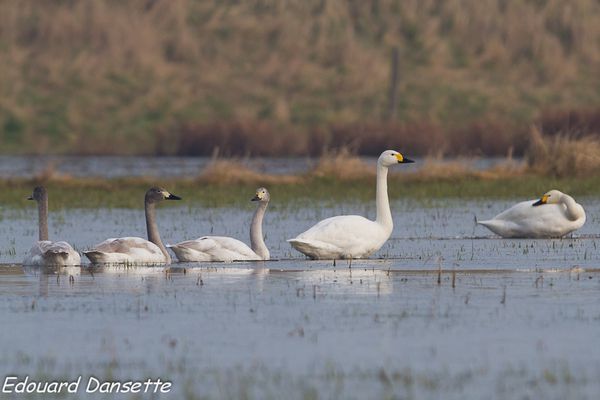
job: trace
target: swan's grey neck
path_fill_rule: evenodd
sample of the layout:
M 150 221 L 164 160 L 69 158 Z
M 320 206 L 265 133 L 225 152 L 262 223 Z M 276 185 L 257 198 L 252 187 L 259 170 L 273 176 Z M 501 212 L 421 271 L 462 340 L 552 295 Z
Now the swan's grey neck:
M 376 222 L 392 231 L 393 229 L 393 222 L 389 203 L 387 185 L 388 168 L 378 163 L 377 168 L 376 198 L 376 211 L 377 213 Z
M 585 213 L 582 207 L 570 196 L 566 194 L 563 194 L 560 199 L 561 203 L 565 204 L 566 208 L 566 213 L 568 220 L 575 221 L 583 217 L 585 217 Z
M 268 249 L 264 241 L 262 230 L 262 225 L 263 219 L 268 203 L 264 202 L 259 202 L 251 223 L 250 234 L 251 247 L 254 252 L 263 259 L 267 260 L 271 257 Z
M 48 240 L 48 199 L 47 194 L 44 194 L 41 200 L 37 200 L 38 210 L 39 239 L 40 241 L 44 241 Z
M 145 206 L 145 214 L 146 218 L 147 232 L 148 240 L 158 246 L 164 255 L 166 260 L 167 264 L 171 264 L 171 258 L 167 250 L 163 244 L 159 234 L 158 228 L 155 217 L 155 204 L 146 201 Z

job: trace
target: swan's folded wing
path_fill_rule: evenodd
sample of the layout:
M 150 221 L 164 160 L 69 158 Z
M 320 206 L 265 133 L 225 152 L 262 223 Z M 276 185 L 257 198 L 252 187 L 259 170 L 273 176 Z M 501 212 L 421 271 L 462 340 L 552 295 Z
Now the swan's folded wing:
M 133 250 L 144 251 L 151 253 L 162 253 L 158 247 L 153 243 L 144 239 L 136 237 L 125 237 L 121 238 L 111 238 L 104 241 L 95 246 L 92 250 L 107 253 L 119 253 L 130 254 Z
M 216 255 L 217 252 L 235 253 L 230 255 L 226 258 L 235 258 L 235 254 L 246 257 L 256 257 L 256 254 L 244 243 L 234 238 L 218 236 L 206 236 L 197 239 L 181 242 L 171 247 L 182 247 L 203 253 Z
M 255 252 L 249 247 L 244 243 L 239 240 L 229 237 L 214 236 L 212 237 L 207 237 L 214 241 L 223 249 L 230 252 L 235 253 L 248 258 L 256 258 L 257 256 Z
M 43 263 L 43 257 L 45 250 L 53 243 L 49 241 L 39 241 L 33 244 L 23 262 L 24 265 L 35 265 Z
M 175 247 L 184 248 L 204 253 L 206 253 L 213 249 L 217 246 L 216 242 L 207 237 L 202 237 L 197 239 L 184 241 L 167 247 Z
M 534 208 L 533 205 L 537 200 L 529 200 L 527 201 L 519 202 L 511 207 L 495 216 L 492 220 L 501 220 L 518 222 L 522 220 L 530 217 L 532 213 L 539 211 L 539 208 Z
M 62 241 L 57 242 L 47 241 L 39 241 L 34 244 L 23 262 L 26 265 L 77 265 L 81 263 L 80 255 L 69 243 Z
M 374 222 L 361 216 L 352 215 L 346 216 L 338 216 L 329 218 L 321 221 L 306 231 L 298 235 L 295 239 L 306 241 L 313 241 L 325 243 L 340 248 L 362 247 L 367 242 L 381 236 L 381 228 Z
M 62 253 L 69 253 L 76 252 L 71 245 L 65 241 L 53 242 L 48 241 L 40 242 L 45 244 L 39 246 L 43 248 L 44 254 L 45 252 Z

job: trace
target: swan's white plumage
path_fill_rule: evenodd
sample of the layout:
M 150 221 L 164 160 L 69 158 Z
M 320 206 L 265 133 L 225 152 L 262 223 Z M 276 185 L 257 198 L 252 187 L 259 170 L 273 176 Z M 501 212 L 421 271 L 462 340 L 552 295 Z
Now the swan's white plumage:
M 77 265 L 81 265 L 81 259 L 79 253 L 68 243 L 64 241 L 54 242 L 45 240 L 34 243 L 28 254 L 23 261 L 23 265 L 30 266 L 56 266 Z
M 576 203 L 572 197 L 554 189 L 543 196 L 548 200 L 533 200 L 520 202 L 489 220 L 477 221 L 477 223 L 486 227 L 500 236 L 507 238 L 541 238 L 562 237 L 582 227 L 586 220 L 585 212 L 582 206 Z
M 356 215 L 330 217 L 321 221 L 295 238 L 287 240 L 294 248 L 313 259 L 356 258 L 363 258 L 369 256 L 380 248 L 390 236 L 392 230 L 366 218 Z
M 236 239 L 230 237 L 216 236 L 205 236 L 194 240 L 190 240 L 179 243 L 175 245 L 167 245 L 176 255 L 180 262 L 220 262 L 247 261 L 262 260 L 253 250 L 244 243 Z
M 309 257 L 315 259 L 362 258 L 369 256 L 381 248 L 390 236 L 393 230 L 393 224 L 387 190 L 387 173 L 390 166 L 400 163 L 409 163 L 413 161 L 403 157 L 400 153 L 392 150 L 386 150 L 380 156 L 377 163 L 377 179 L 376 198 L 377 218 L 373 221 L 358 215 L 348 215 L 331 217 L 321 221 L 295 238 L 288 240 L 292 247 Z
M 251 221 L 250 234 L 252 248 L 239 240 L 230 237 L 218 236 L 206 236 L 193 240 L 184 241 L 176 244 L 166 246 L 173 251 L 180 262 L 221 262 L 270 260 L 270 253 L 264 242 L 262 231 L 262 223 L 265 212 L 270 199 L 270 195 L 267 189 L 261 187 L 256 190 L 256 194 L 252 201 L 257 201 L 258 205 Z
M 96 245 L 93 250 L 83 252 L 89 258 L 92 263 L 105 264 L 164 264 L 166 260 L 164 255 L 160 248 L 155 244 L 145 239 L 137 237 L 124 237 L 120 238 L 110 238 Z

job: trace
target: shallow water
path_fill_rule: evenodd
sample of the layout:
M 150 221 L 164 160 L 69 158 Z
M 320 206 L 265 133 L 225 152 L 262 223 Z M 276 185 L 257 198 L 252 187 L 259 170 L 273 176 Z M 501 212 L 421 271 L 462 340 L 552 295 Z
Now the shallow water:
M 134 157 L 112 156 L 5 156 L 0 156 L 0 177 L 7 178 L 30 178 L 51 171 L 57 174 L 78 177 L 99 177 L 110 178 L 133 177 L 153 177 L 168 178 L 197 176 L 207 166 L 211 159 L 207 157 Z M 240 163 L 254 170 L 271 174 L 296 174 L 305 173 L 318 161 L 307 157 L 289 158 L 258 158 L 240 158 Z M 486 169 L 500 162 L 504 162 L 506 158 L 480 158 L 462 160 L 476 169 Z M 399 173 L 418 170 L 424 163 L 417 163 L 407 168 L 399 169 Z M 365 161 L 374 165 L 376 159 L 372 157 L 363 157 Z M 445 160 L 451 162 L 457 160 Z
M 583 228 L 569 238 L 549 240 L 514 240 L 500 239 L 485 228 L 474 224 L 475 215 L 481 219 L 491 217 L 511 205 L 515 201 L 476 201 L 440 200 L 423 206 L 416 201 L 406 200 L 393 201 L 392 206 L 395 226 L 391 238 L 372 258 L 392 259 L 392 269 L 437 269 L 440 263 L 443 268 L 511 269 L 520 268 L 566 268 L 574 266 L 596 267 L 600 256 L 600 219 L 600 203 L 590 198 L 578 199 L 587 209 L 587 221 Z M 57 210 L 50 214 L 50 237 L 54 240 L 67 240 L 80 252 L 109 237 L 130 236 L 145 236 L 144 210 L 118 209 Z M 232 208 L 159 207 L 157 217 L 162 238 L 165 243 L 173 243 L 210 234 L 231 236 L 249 243 L 248 227 L 255 205 L 249 202 L 244 209 Z M 317 221 L 334 215 L 345 214 L 375 215 L 375 206 L 371 202 L 341 204 L 333 207 L 321 203 L 309 208 L 270 207 L 265 217 L 264 230 L 272 258 L 277 260 L 302 259 L 302 255 L 291 248 L 286 241 L 313 225 Z M 0 237 L 5 239 L 0 242 L 0 263 L 19 263 L 37 237 L 37 209 L 32 207 L 24 210 L 0 209 Z M 286 268 L 285 263 L 280 263 L 281 268 Z
M 173 390 L 167 398 L 404 398 L 412 399 L 515 398 L 595 398 L 600 389 L 600 353 L 594 344 L 599 337 L 600 266 L 598 204 L 590 199 L 579 199 L 586 208 L 589 222 L 574 237 L 560 240 L 500 240 L 473 223 L 474 213 L 481 218 L 494 215 L 512 202 L 445 201 L 424 207 L 413 201 L 394 201 L 395 228 L 392 238 L 372 260 L 352 261 L 306 261 L 284 242 L 319 219 L 342 212 L 374 215 L 373 204 L 348 204 L 300 209 L 270 209 L 265 220 L 267 243 L 277 261 L 206 265 L 179 264 L 168 268 L 73 267 L 56 270 L 21 267 L 18 263 L 36 237 L 34 209 L 25 211 L 3 210 L 0 222 L 1 251 L 0 284 L 0 377 L 14 373 L 40 379 L 88 377 L 131 379 L 155 377 L 173 381 Z M 142 210 L 68 210 L 51 214 L 51 237 L 68 239 L 80 250 L 109 236 L 144 234 Z M 253 210 L 251 205 L 244 209 L 160 208 L 158 215 L 163 240 L 173 242 L 209 233 L 230 235 L 248 241 L 246 227 Z
M 596 342 L 598 335 L 600 275 L 597 271 L 549 272 L 457 272 L 453 289 L 450 274 L 443 275 L 440 286 L 435 273 L 378 270 L 380 263 L 366 261 L 349 268 L 304 270 L 303 262 L 297 262 L 293 271 L 268 270 L 262 265 L 230 267 L 198 267 L 166 271 L 161 268 L 82 270 L 69 277 L 72 271 L 42 272 L 38 270 L 4 269 L 0 285 L 0 313 L 5 329 L 0 330 L 0 375 L 17 374 L 38 378 L 73 379 L 80 375 L 128 380 L 155 377 L 174 382 L 170 398 L 314 398 L 382 398 L 457 399 L 466 398 L 594 398 L 600 388 L 600 362 Z

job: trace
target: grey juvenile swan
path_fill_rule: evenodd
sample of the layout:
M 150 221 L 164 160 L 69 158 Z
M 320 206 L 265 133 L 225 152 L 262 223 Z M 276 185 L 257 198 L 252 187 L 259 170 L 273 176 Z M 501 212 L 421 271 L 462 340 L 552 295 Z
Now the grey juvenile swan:
M 54 242 L 48 240 L 48 196 L 46 188 L 42 186 L 37 186 L 34 190 L 32 195 L 27 200 L 36 200 L 38 208 L 39 241 L 33 245 L 23 262 L 23 265 L 30 266 L 56 266 L 77 265 L 81 265 L 81 259 L 79 253 L 68 243 L 64 241 Z
M 90 250 L 84 253 L 92 263 L 97 264 L 171 264 L 171 258 L 161 240 L 155 218 L 155 207 L 158 202 L 165 200 L 180 200 L 181 198 L 172 194 L 161 188 L 153 187 L 146 192 L 145 199 L 145 211 L 148 240 L 136 237 L 110 238 L 95 246 Z

